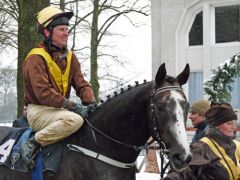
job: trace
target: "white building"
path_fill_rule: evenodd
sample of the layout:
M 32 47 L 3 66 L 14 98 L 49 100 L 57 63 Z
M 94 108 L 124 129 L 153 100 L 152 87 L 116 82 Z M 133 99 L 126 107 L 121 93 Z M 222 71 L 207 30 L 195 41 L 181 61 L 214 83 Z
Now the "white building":
M 168 74 L 176 76 L 175 75 L 182 71 L 187 62 L 190 64 L 191 72 L 190 78 L 187 85 L 185 88 L 188 99 L 192 102 L 203 97 L 203 81 L 209 78 L 213 70 L 227 59 L 240 52 L 240 0 L 152 0 L 152 67 L 153 77 L 156 73 L 157 69 L 161 63 L 165 62 Z M 240 108 L 240 92 L 235 88 L 235 94 L 232 103 L 235 108 Z M 240 82 L 238 77 L 238 83 L 235 83 L 234 87 L 240 86 Z

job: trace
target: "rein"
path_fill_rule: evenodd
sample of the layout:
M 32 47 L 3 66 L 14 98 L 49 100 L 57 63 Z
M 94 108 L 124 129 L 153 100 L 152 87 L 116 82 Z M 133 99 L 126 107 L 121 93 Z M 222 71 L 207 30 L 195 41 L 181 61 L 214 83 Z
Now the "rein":
M 115 139 L 111 137 L 105 133 L 98 129 L 90 123 L 88 119 L 85 119 L 85 120 L 90 127 L 92 128 L 92 132 L 94 135 L 93 134 L 95 142 L 96 143 L 95 133 L 94 130 L 96 131 L 108 139 L 116 143 L 124 146 L 130 148 L 134 149 L 136 151 L 144 149 L 146 149 L 151 145 L 153 141 L 149 141 L 151 142 L 144 144 L 146 145 L 140 146 L 128 144 L 125 143 Z
M 167 87 L 158 88 L 151 96 L 151 101 L 150 108 L 151 106 L 150 121 L 154 126 L 151 130 L 154 132 L 153 135 L 156 139 L 159 144 L 159 148 L 161 153 L 166 155 L 169 151 L 166 147 L 164 143 L 161 139 L 161 137 L 158 129 L 156 125 L 156 120 L 154 104 L 152 102 L 152 97 L 153 97 L 159 93 L 160 93 L 167 90 L 181 90 L 182 92 L 182 88 L 177 86 L 165 86 Z M 130 163 L 123 163 L 112 159 L 95 152 L 73 144 L 68 144 L 67 146 L 70 150 L 82 153 L 100 160 L 115 166 L 122 168 L 129 168 L 134 166 L 136 162 Z M 92 135 L 95 142 L 95 145 L 98 146 L 97 143 L 95 132 L 96 131 L 111 141 L 126 147 L 133 149 L 137 151 L 150 148 L 150 146 L 154 141 L 153 139 L 142 146 L 133 145 L 124 143 L 124 142 L 117 140 L 108 135 L 97 128 L 86 118 L 84 119 L 92 130 Z
M 101 154 L 85 148 L 81 147 L 77 145 L 71 144 L 67 144 L 68 149 L 70 150 L 84 154 L 112 165 L 121 168 L 130 168 L 136 165 L 136 161 L 135 161 L 131 163 L 125 163 L 112 159 Z M 127 144 L 113 138 L 109 136 L 91 124 L 87 118 L 85 118 L 85 120 L 87 123 L 92 129 L 92 135 L 96 146 L 98 146 L 97 143 L 95 132 L 96 131 L 108 139 L 114 142 L 124 146 L 130 148 L 134 149 L 136 151 L 144 149 L 148 149 L 150 146 L 154 141 L 154 140 L 151 141 L 142 146 L 139 146 Z

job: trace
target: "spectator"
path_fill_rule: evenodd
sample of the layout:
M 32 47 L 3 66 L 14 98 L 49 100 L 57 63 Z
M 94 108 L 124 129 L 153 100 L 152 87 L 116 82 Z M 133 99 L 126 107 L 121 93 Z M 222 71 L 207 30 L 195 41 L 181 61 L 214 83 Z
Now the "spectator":
M 21 115 L 16 121 L 15 119 L 13 122 L 12 128 L 13 127 L 19 128 L 24 127 L 29 127 L 28 121 L 27 118 L 27 106 L 24 106 L 23 109 L 22 117 Z
M 237 120 L 237 116 L 231 106 L 226 104 L 218 104 L 213 106 L 205 113 L 206 121 L 209 125 L 209 129 L 205 136 L 197 142 L 191 145 L 191 150 L 193 155 L 193 159 L 190 163 L 188 168 L 181 172 L 170 170 L 168 175 L 163 179 L 168 180 L 228 180 L 240 180 L 240 142 L 234 140 L 236 136 Z
M 193 126 L 197 129 L 195 134 L 192 140 L 192 144 L 193 143 L 197 141 L 202 138 L 208 128 L 207 129 L 207 124 L 205 121 L 205 115 L 206 111 L 210 108 L 210 104 L 208 101 L 204 100 L 199 100 L 195 102 L 194 102 L 190 108 L 189 113 L 189 118 L 191 121 Z M 150 149 L 149 148 L 148 153 L 145 158 L 145 172 L 152 173 L 159 173 L 159 169 L 157 161 L 156 150 Z
M 208 101 L 204 100 L 199 100 L 195 102 L 194 102 L 190 108 L 189 113 L 189 118 L 191 121 L 193 126 L 197 129 L 194 136 L 192 140 L 192 144 L 193 143 L 197 141 L 202 138 L 205 133 L 207 129 L 207 123 L 205 122 L 206 116 L 205 118 L 205 114 L 210 107 L 210 103 Z

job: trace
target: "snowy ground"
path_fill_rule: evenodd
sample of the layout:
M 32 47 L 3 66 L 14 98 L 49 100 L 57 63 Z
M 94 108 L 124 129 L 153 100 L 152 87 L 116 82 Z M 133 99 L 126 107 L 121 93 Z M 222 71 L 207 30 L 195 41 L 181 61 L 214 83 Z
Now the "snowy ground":
M 139 171 L 140 172 L 136 174 L 136 180 L 159 180 L 160 178 L 160 174 L 152 173 L 148 173 L 144 172 L 145 166 L 144 160 L 145 154 L 145 152 L 141 153 L 140 154 L 140 155 L 137 160 L 137 167 Z M 160 160 L 159 153 L 157 153 L 157 158 L 159 166 L 160 169 Z
M 137 173 L 136 176 L 136 180 L 159 180 L 160 179 L 160 175 L 159 174 L 151 173 L 147 173 L 141 172 L 143 173 Z

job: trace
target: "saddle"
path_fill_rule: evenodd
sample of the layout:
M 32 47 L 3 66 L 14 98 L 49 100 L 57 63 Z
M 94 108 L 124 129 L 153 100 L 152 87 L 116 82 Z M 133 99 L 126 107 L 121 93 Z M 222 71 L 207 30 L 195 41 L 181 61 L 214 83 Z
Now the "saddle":
M 14 128 L 10 129 L 2 140 L 0 138 L 0 165 L 4 165 L 13 170 L 24 172 L 29 172 L 31 171 L 28 167 L 26 163 L 21 157 L 20 148 L 21 142 L 23 142 L 35 134 L 32 130 L 31 128 Z M 37 155 L 36 153 L 35 160 L 40 162 L 36 162 L 36 164 L 41 163 L 42 172 L 49 171 L 53 173 L 58 173 L 59 165 L 60 165 L 61 155 L 63 147 L 63 141 L 56 143 L 48 146 L 41 149 Z

